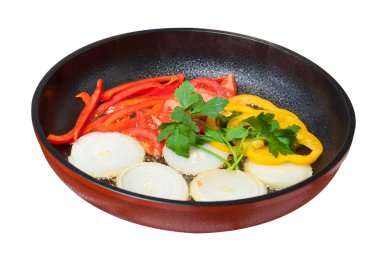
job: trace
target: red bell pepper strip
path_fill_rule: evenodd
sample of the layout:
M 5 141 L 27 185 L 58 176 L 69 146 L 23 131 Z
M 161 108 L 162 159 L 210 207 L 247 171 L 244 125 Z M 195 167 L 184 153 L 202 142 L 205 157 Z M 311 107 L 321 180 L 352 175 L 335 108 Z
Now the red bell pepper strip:
M 165 100 L 161 103 L 159 103 L 155 105 L 150 109 L 145 112 L 145 114 L 155 116 L 159 116 L 161 111 L 161 109 L 163 105 L 164 102 L 165 104 L 166 100 Z
M 91 95 L 91 99 L 90 103 L 86 105 L 80 114 L 76 123 L 74 127 L 74 133 L 73 131 L 74 141 L 78 140 L 79 135 L 87 122 L 94 111 L 100 100 L 100 97 L 103 90 L 103 80 L 99 79 L 97 83 L 96 88 L 92 96 Z
M 81 99 L 85 104 L 86 105 L 88 105 L 89 104 L 91 100 L 91 96 L 86 92 L 82 92 L 77 95 L 76 96 L 76 97 Z
M 57 145 L 68 144 L 74 142 L 74 127 L 73 129 L 66 133 L 67 134 L 59 135 L 55 135 L 51 134 L 47 136 L 47 140 L 52 144 Z M 88 106 L 90 104 L 91 100 L 91 96 L 86 92 L 82 92 L 77 95 L 76 96 L 76 97 L 81 99 L 85 104 L 85 106 Z
M 134 105 L 145 101 L 147 100 L 156 99 L 161 99 L 165 100 L 170 98 L 174 95 L 162 95 L 160 96 L 143 96 L 130 99 L 123 100 L 109 107 L 104 113 L 105 114 L 109 114 L 115 112 L 124 108 L 128 106 Z
M 165 88 L 161 89 L 154 89 L 146 94 L 146 96 L 150 96 L 167 95 L 174 95 L 175 90 L 183 83 L 184 79 L 184 74 L 177 74 L 179 75 L 172 76 L 172 80 L 162 86 Z
M 135 85 L 131 87 L 125 89 L 113 96 L 112 99 L 103 103 L 96 109 L 94 114 L 92 118 L 92 120 L 100 116 L 111 106 L 125 99 L 138 92 L 154 88 L 162 88 L 162 84 L 155 82 L 148 82 L 139 85 Z
M 179 84 L 179 82 L 177 86 L 177 84 L 166 86 L 161 87 L 163 88 L 154 89 L 151 91 L 146 93 L 145 96 L 162 96 L 167 95 L 165 96 L 174 95 L 175 90 L 178 88 Z
M 137 123 L 137 119 L 135 118 L 127 118 L 128 117 L 121 119 L 121 120 L 108 125 L 100 124 L 96 125 L 92 130 L 92 131 L 107 132 L 123 132 L 125 129 L 132 128 L 136 127 Z
M 161 77 L 156 77 L 140 80 L 135 81 L 122 84 L 105 91 L 102 95 L 101 98 L 102 101 L 107 101 L 111 99 L 114 95 L 128 88 L 146 83 L 153 83 L 151 82 L 163 84 L 168 83 L 172 81 L 173 83 L 177 78 L 177 76 L 159 76 Z
M 74 129 L 71 130 L 65 134 L 61 135 L 55 135 L 51 134 L 47 136 L 47 140 L 52 144 L 59 145 L 64 144 L 68 144 L 73 142 L 74 141 L 74 137 L 73 132 L 74 134 Z
M 165 101 L 164 99 L 152 99 L 134 105 L 128 106 L 120 110 L 110 114 L 104 116 L 98 119 L 105 118 L 105 119 L 102 124 L 108 125 L 112 124 L 118 120 L 138 111 L 150 108 L 155 105 L 159 103 L 161 103 Z
M 185 77 L 183 73 L 182 73 L 175 75 L 171 76 L 171 80 L 168 82 L 163 85 L 165 86 L 178 85 L 182 84 L 182 81 L 183 83 Z

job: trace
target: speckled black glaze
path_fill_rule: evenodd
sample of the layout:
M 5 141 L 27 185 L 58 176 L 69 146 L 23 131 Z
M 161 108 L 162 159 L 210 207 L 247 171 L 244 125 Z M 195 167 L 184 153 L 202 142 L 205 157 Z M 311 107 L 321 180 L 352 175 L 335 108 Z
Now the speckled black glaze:
M 187 79 L 201 76 L 214 77 L 231 73 L 236 76 L 239 93 L 256 94 L 271 101 L 278 106 L 293 111 L 305 122 L 308 127 L 322 142 L 325 150 L 321 157 L 314 165 L 315 173 L 314 177 L 346 152 L 351 144 L 355 126 L 355 120 L 352 106 L 347 96 L 333 78 L 320 68 L 305 58 L 283 47 L 261 40 L 237 34 L 198 29 L 163 29 L 126 34 L 99 41 L 75 52 L 61 61 L 44 77 L 36 91 L 32 111 L 35 130 L 42 135 L 50 133 L 61 134 L 71 129 L 82 107 L 82 102 L 73 97 L 81 91 L 93 92 L 97 79 L 103 78 L 106 89 L 125 82 L 154 76 L 174 74 L 184 72 Z M 42 142 L 52 150 L 56 148 L 49 144 L 43 136 Z M 74 168 L 67 163 L 67 167 Z

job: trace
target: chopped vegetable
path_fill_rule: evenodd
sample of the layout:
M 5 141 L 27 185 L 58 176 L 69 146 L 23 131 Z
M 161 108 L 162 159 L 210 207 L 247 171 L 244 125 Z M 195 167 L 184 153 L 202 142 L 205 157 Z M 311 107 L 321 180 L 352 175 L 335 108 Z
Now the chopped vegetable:
M 180 75 L 168 76 L 163 76 L 150 78 L 131 82 L 120 85 L 112 88 L 106 91 L 102 94 L 101 99 L 103 101 L 107 101 L 111 99 L 114 95 L 122 91 L 131 87 L 138 86 L 142 84 L 149 83 L 154 83 L 167 84 L 167 85 L 175 83 L 177 80 L 181 80 L 179 84 L 182 83 L 181 78 L 183 81 L 183 74 L 178 74 Z
M 177 200 L 188 200 L 189 194 L 188 186 L 184 178 L 176 171 L 168 166 L 162 164 L 149 162 L 143 162 L 145 163 L 140 163 L 126 169 L 117 177 L 117 186 L 123 189 L 145 195 L 161 198 Z
M 312 176 L 312 169 L 310 165 L 299 165 L 288 163 L 277 165 L 263 165 L 255 163 L 248 158 L 244 165 L 244 170 L 248 173 L 252 175 L 261 181 L 266 185 L 276 190 L 280 190 L 289 187 L 298 183 Z
M 215 80 L 219 83 L 224 93 L 224 96 L 228 98 L 230 98 L 234 96 L 236 96 L 237 90 L 237 85 L 235 79 L 235 77 L 232 74 L 214 79 Z
M 102 115 L 108 108 L 125 99 L 139 92 L 150 90 L 154 88 L 162 88 L 162 86 L 160 83 L 148 82 L 149 83 L 144 83 L 137 86 L 132 86 L 125 89 L 116 94 L 109 100 L 101 104 L 96 110 L 93 117 L 96 118 Z
M 83 136 L 73 143 L 70 156 L 68 158 L 69 162 L 81 170 L 94 177 L 112 177 L 117 175 L 125 168 L 139 162 L 143 161 L 145 153 L 141 145 L 134 139 L 125 134 L 117 133 L 104 133 L 94 132 Z
M 218 169 L 213 170 L 201 173 L 193 179 L 190 185 L 190 194 L 195 201 L 222 201 L 249 198 L 266 194 L 267 190 L 264 184 L 252 176 L 244 172 L 238 170 L 234 171 L 230 171 Z
M 148 154 L 153 156 L 158 157 L 162 156 L 162 151 L 164 144 L 164 143 L 156 141 L 158 134 L 157 130 L 155 130 L 147 128 L 142 128 L 136 127 L 134 128 L 128 128 L 123 131 L 123 133 L 128 135 L 138 140 Z
M 100 100 L 100 97 L 103 90 L 103 80 L 99 79 L 97 83 L 95 93 L 91 96 L 91 100 L 86 104 L 84 108 L 80 114 L 76 123 L 74 127 L 74 133 L 73 131 L 74 140 L 75 142 L 78 138 L 80 133 L 94 111 Z

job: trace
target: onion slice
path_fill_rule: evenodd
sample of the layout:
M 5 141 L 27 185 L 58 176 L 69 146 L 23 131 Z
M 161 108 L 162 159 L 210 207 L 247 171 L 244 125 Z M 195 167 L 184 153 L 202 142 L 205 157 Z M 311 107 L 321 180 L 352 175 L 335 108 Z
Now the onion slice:
M 201 173 L 193 179 L 190 185 L 190 194 L 195 201 L 222 201 L 240 199 L 248 198 L 262 195 L 267 193 L 267 189 L 264 184 L 247 173 L 238 170 L 230 171 L 222 169 L 217 169 Z
M 116 185 L 120 188 L 137 193 L 150 196 L 168 199 L 179 200 L 188 200 L 189 196 L 189 191 L 188 186 L 183 176 L 173 169 L 168 166 L 162 164 L 150 162 L 143 162 L 130 167 L 126 169 L 118 176 Z
M 114 132 L 115 133 L 92 132 L 81 137 L 75 142 L 74 142 L 71 150 L 71 154 L 68 158 L 69 162 L 81 170 L 94 177 L 113 177 L 120 173 L 124 168 L 143 161 L 145 155 L 145 151 L 139 142 L 127 135 Z
M 163 154 L 166 161 L 171 167 L 175 169 L 181 173 L 188 175 L 197 175 L 198 173 L 219 168 L 223 163 L 223 162 L 216 158 L 216 157 L 197 148 L 193 147 L 190 148 L 189 158 L 183 157 L 178 155 L 173 151 L 166 146 L 165 146 L 163 150 Z M 228 153 L 223 152 L 214 148 L 210 144 L 206 144 L 202 146 L 217 154 L 223 158 L 223 159 L 227 159 Z
M 254 162 L 249 159 L 247 159 L 244 165 L 244 170 L 258 179 L 268 186 L 276 190 L 280 190 L 289 187 L 302 181 L 313 175 L 312 169 L 310 165 L 299 165 L 288 163 L 277 165 L 264 165 L 258 164 Z

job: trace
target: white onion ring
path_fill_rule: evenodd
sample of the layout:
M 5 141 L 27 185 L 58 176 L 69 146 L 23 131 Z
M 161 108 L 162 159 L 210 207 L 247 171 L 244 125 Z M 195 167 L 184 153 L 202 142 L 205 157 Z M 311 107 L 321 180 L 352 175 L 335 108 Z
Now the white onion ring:
M 253 197 L 266 194 L 267 190 L 264 184 L 250 175 L 244 172 L 238 170 L 230 171 L 223 169 L 217 169 L 201 173 L 193 179 L 190 185 L 190 194 L 195 201 L 221 201 L 241 199 Z
M 81 137 L 75 142 L 74 142 L 71 150 L 71 154 L 68 158 L 69 162 L 79 169 L 94 177 L 113 177 L 120 173 L 124 168 L 143 161 L 145 154 L 145 152 L 141 144 L 131 137 L 127 135 L 119 133 L 112 133 L 92 132 Z
M 141 194 L 161 198 L 177 200 L 189 200 L 189 191 L 188 186 L 183 176 L 173 169 L 168 166 L 162 164 L 151 162 L 143 162 L 130 167 L 123 171 L 117 178 L 117 186 L 123 189 Z
M 310 165 L 299 165 L 288 163 L 283 164 L 279 165 L 263 165 L 255 163 L 249 159 L 247 159 L 244 165 L 244 170 L 258 179 L 268 186 L 276 190 L 280 190 L 289 187 L 302 181 L 312 176 L 312 169 Z
M 172 150 L 165 146 L 163 150 L 163 154 L 166 161 L 171 167 L 175 169 L 181 173 L 188 175 L 197 175 L 198 173 L 218 168 L 224 163 L 218 159 L 210 154 L 207 153 L 195 147 L 191 147 L 190 150 L 189 158 L 183 157 L 178 155 Z M 222 158 L 227 159 L 228 153 L 223 152 L 214 148 L 210 144 L 206 144 L 202 146 L 214 152 L 222 157 Z

